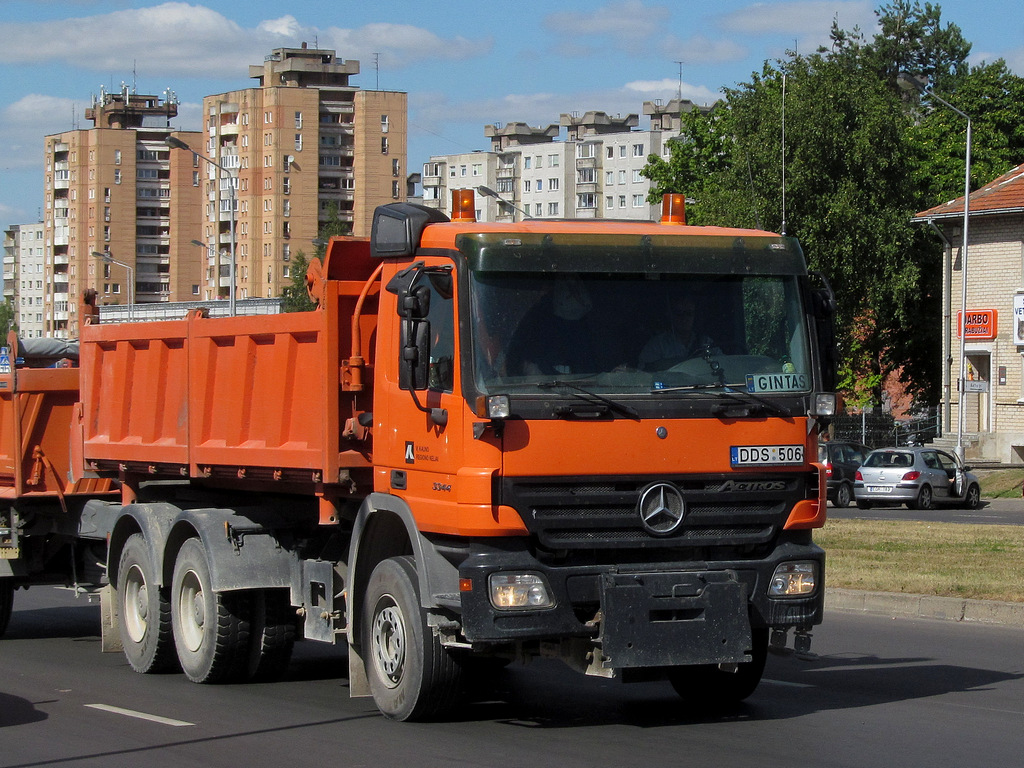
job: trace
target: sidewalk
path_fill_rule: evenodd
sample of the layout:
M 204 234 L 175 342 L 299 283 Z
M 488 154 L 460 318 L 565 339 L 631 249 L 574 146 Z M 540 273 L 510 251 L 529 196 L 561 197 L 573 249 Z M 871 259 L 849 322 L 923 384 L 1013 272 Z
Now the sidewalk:
M 896 617 L 936 619 L 1024 628 L 1024 603 L 990 601 L 898 593 L 873 592 L 844 589 L 826 589 L 825 610 L 838 610 Z

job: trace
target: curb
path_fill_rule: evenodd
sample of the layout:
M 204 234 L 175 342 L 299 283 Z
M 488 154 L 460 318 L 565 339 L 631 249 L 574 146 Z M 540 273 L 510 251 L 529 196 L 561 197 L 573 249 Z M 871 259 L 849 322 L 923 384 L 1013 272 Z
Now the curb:
M 838 610 L 896 617 L 920 618 L 1024 628 L 1024 603 L 990 601 L 898 593 L 874 592 L 844 589 L 826 589 L 825 609 Z

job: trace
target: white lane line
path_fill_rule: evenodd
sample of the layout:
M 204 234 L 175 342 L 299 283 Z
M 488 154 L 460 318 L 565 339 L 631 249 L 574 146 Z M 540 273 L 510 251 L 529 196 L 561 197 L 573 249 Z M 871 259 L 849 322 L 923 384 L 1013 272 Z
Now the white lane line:
M 86 707 L 135 718 L 175 727 L 192 726 L 195 724 L 187 722 L 136 711 L 108 705 L 98 704 L 85 704 Z
M 797 688 L 811 688 L 815 687 L 815 685 L 771 679 L 764 679 L 760 682 L 767 684 L 774 685 Z

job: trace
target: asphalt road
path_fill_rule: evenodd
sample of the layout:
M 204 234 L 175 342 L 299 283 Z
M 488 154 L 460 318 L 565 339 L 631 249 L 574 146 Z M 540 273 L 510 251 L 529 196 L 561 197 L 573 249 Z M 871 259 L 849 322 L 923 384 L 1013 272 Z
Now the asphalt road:
M 881 507 L 873 507 L 867 510 L 860 509 L 854 504 L 842 509 L 829 505 L 828 516 L 839 519 L 896 520 L 911 520 L 929 522 L 943 522 L 1010 525 L 1024 525 L 1024 498 L 1001 498 L 999 499 L 983 499 L 978 509 L 972 510 L 941 507 L 931 510 L 909 510 L 905 506 Z
M 47 766 L 225 766 L 313 765 L 574 768 L 605 766 L 736 766 L 923 767 L 1020 765 L 1024 742 L 1024 631 L 1000 627 L 873 617 L 832 611 L 813 639 L 817 657 L 771 656 L 763 684 L 747 702 L 726 715 L 712 715 L 683 704 L 666 683 L 625 684 L 581 677 L 552 661 L 511 668 L 496 679 L 492 693 L 466 705 L 445 723 L 399 724 L 382 719 L 369 701 L 347 698 L 345 655 L 314 643 L 301 643 L 284 682 L 264 685 L 196 686 L 180 675 L 144 676 L 133 673 L 120 655 L 99 653 L 98 610 L 45 587 L 16 594 L 16 609 L 7 637 L 0 641 L 0 763 L 3 768 Z

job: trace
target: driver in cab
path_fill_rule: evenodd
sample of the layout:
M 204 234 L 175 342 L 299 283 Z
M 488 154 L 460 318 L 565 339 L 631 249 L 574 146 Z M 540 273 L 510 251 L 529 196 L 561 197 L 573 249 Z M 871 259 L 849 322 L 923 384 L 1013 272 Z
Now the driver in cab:
M 641 370 L 656 371 L 666 370 L 688 359 L 719 354 L 720 350 L 715 345 L 711 338 L 697 329 L 697 303 L 692 293 L 683 293 L 667 297 L 667 313 L 668 327 L 655 335 L 645 344 L 640 353 L 638 362 Z

